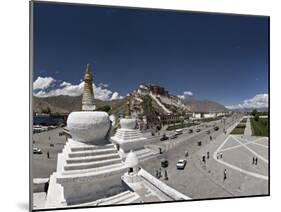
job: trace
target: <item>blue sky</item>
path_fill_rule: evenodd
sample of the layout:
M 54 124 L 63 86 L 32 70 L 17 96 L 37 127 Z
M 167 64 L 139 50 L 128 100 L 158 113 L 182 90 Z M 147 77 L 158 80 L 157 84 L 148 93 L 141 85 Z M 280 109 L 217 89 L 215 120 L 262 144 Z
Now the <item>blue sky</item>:
M 90 62 L 96 88 L 106 92 L 109 98 L 113 96 L 124 96 L 135 88 L 141 83 L 150 83 L 162 85 L 174 95 L 183 95 L 184 91 L 191 91 L 195 98 L 214 100 L 226 105 L 237 105 L 258 95 L 268 93 L 268 19 L 264 17 L 209 14 L 182 12 L 142 10 L 75 5 L 35 3 L 34 12 L 34 81 L 41 79 L 51 79 L 43 89 L 39 85 L 37 90 L 49 95 L 55 95 L 50 91 L 60 88 L 61 83 L 65 82 L 69 86 L 78 86 L 84 74 L 86 64 Z

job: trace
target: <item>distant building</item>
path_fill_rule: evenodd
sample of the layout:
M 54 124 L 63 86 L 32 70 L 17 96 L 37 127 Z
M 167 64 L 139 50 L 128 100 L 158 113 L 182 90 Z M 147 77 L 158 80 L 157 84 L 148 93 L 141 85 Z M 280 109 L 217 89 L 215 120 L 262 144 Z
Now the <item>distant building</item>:
M 217 117 L 217 113 L 213 112 L 208 112 L 210 113 L 203 113 L 203 118 L 216 118 Z

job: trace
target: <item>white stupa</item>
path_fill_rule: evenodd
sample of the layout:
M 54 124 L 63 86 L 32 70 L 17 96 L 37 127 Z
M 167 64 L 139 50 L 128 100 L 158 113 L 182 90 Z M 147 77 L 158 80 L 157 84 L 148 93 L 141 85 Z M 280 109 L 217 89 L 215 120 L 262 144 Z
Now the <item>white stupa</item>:
M 67 127 L 72 138 L 69 139 L 63 149 L 62 153 L 58 154 L 56 173 L 51 174 L 49 188 L 47 193 L 46 208 L 73 206 L 94 201 L 101 198 L 120 193 L 122 189 L 121 175 L 125 172 L 126 168 L 115 146 L 107 140 L 107 136 L 111 128 L 111 123 L 109 116 L 106 112 L 91 111 L 94 107 L 93 102 L 87 101 L 87 109 L 83 108 L 84 111 L 74 112 L 70 113 L 67 120 Z M 90 74 L 89 66 L 87 66 L 86 75 Z M 85 86 L 90 87 L 86 85 L 91 82 L 85 80 Z M 87 89 L 83 92 L 89 92 Z
M 131 150 L 135 151 L 138 150 L 143 149 L 145 144 L 146 138 L 141 135 L 143 134 L 139 131 L 141 130 L 136 129 L 137 121 L 135 118 L 131 118 L 130 115 L 130 103 L 129 101 L 127 102 L 128 110 L 126 118 L 121 118 L 120 120 L 120 124 L 121 128 L 117 130 L 116 134 L 110 139 L 117 147 L 122 158 L 126 158 L 125 157 Z

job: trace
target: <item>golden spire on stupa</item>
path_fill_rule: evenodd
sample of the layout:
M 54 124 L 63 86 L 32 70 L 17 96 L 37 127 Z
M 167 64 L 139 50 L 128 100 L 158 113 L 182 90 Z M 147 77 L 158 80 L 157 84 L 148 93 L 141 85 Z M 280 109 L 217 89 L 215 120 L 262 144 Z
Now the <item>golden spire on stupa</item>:
M 85 111 L 91 111 L 95 110 L 94 100 L 94 96 L 92 82 L 93 84 L 92 75 L 90 69 L 90 64 L 87 64 L 86 69 L 85 75 L 84 78 L 84 88 L 82 100 L 82 110 Z
M 131 108 L 130 98 L 126 103 L 127 107 L 126 116 L 128 119 L 131 115 L 131 111 L 130 106 Z

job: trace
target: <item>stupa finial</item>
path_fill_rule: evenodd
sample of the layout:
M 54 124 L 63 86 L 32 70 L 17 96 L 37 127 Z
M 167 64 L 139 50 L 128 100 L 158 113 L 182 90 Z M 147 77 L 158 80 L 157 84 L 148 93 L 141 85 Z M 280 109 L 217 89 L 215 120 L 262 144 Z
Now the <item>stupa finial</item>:
M 131 116 L 131 108 L 130 110 L 131 104 L 130 99 L 129 99 L 126 104 L 127 106 L 127 111 L 126 116 L 129 117 Z
M 95 110 L 94 100 L 94 96 L 92 82 L 93 84 L 92 75 L 90 69 L 90 64 L 87 64 L 84 79 L 84 89 L 82 101 L 82 110 L 85 111 L 91 111 Z

